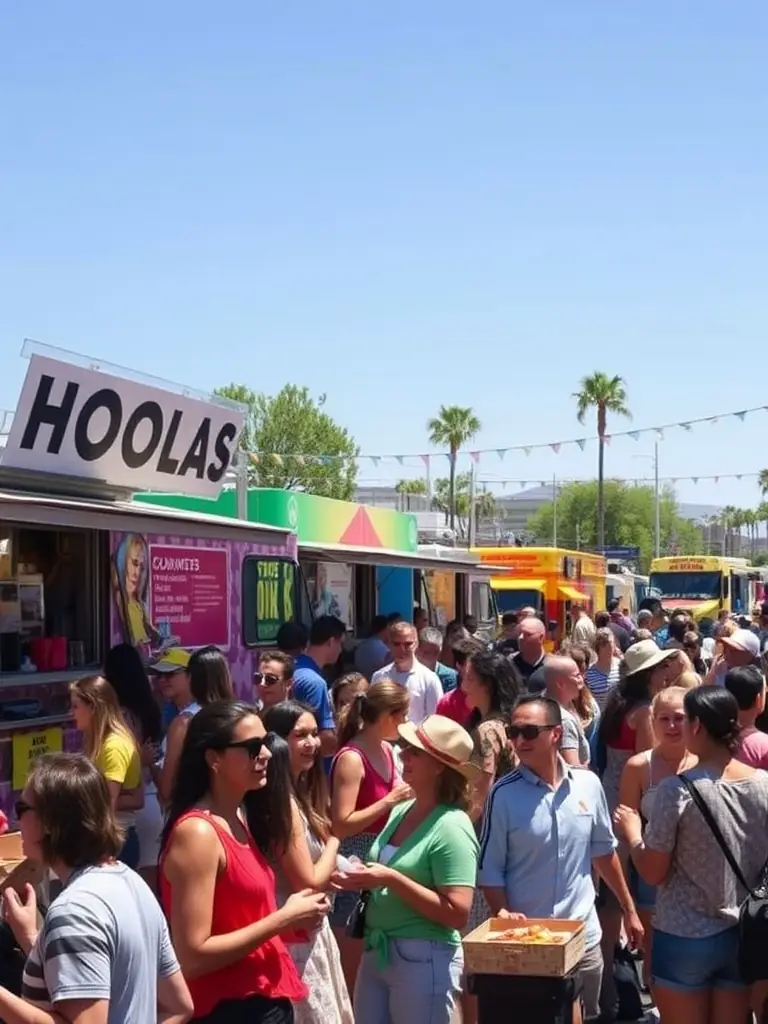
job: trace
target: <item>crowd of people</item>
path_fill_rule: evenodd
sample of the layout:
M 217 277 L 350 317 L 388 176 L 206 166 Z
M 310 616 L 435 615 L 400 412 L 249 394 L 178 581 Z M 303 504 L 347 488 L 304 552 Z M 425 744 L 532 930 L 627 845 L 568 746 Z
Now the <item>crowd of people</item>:
M 701 624 L 650 599 L 633 620 L 616 603 L 595 613 L 573 606 L 570 627 L 556 645 L 533 608 L 504 615 L 499 637 L 489 644 L 470 617 L 436 630 L 422 615 L 375 617 L 367 638 L 350 651 L 343 622 L 324 615 L 306 632 L 298 622 L 283 625 L 274 649 L 260 653 L 249 702 L 235 698 L 226 657 L 215 648 L 167 650 L 148 672 L 135 648 L 123 643 L 110 651 L 101 674 L 71 684 L 72 715 L 83 736 L 83 754 L 48 754 L 37 760 L 15 809 L 27 857 L 42 864 L 50 880 L 40 893 L 5 890 L 3 916 L 26 960 L 18 992 L 0 987 L 0 1019 L 9 1024 L 129 1024 L 201 1022 L 212 1024 L 412 1024 L 474 1024 L 478 1010 L 466 987 L 461 938 L 493 915 L 515 922 L 531 917 L 582 921 L 586 948 L 578 969 L 574 1021 L 610 1021 L 626 1013 L 623 965 L 636 958 L 662 1024 L 738 1024 L 764 1009 L 766 986 L 747 984 L 739 969 L 739 911 L 747 890 L 761 884 L 768 856 L 768 736 L 764 731 L 765 687 L 762 653 L 768 638 L 768 605 L 756 610 L 755 621 Z M 712 816 L 740 869 L 736 877 L 699 804 Z

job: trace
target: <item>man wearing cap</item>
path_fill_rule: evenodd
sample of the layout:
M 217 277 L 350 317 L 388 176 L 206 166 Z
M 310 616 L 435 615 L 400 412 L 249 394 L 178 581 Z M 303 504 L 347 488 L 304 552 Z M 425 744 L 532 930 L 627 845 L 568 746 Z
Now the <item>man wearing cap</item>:
M 194 699 L 191 692 L 189 670 L 190 652 L 182 648 L 172 646 L 150 668 L 150 672 L 160 679 L 160 690 L 165 700 L 171 703 L 176 712 L 161 745 L 157 762 L 150 769 L 162 803 L 167 805 L 175 780 L 183 741 L 191 718 L 200 710 L 200 706 Z
M 722 648 L 722 656 L 714 661 L 705 682 L 724 685 L 725 675 L 730 669 L 756 663 L 760 657 L 760 644 L 758 636 L 750 629 L 737 629 L 728 636 L 722 635 L 719 640 Z
M 560 704 L 545 695 L 522 696 L 513 712 L 507 732 L 519 760 L 519 767 L 506 775 L 491 789 L 482 833 L 478 881 L 493 913 L 514 921 L 532 917 L 583 920 L 586 930 L 585 952 L 579 968 L 586 1019 L 598 1017 L 603 964 L 600 926 L 595 907 L 595 891 L 592 876 L 593 868 L 615 895 L 622 910 L 625 929 L 631 945 L 642 945 L 643 931 L 619 861 L 607 803 L 600 780 L 593 772 L 566 764 L 558 752 L 563 730 Z

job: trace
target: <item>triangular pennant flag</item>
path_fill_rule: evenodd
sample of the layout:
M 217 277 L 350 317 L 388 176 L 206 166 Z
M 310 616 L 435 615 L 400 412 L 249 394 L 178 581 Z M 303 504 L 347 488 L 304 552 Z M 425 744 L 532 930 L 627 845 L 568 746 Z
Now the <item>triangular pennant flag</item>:
M 739 482 L 742 478 L 742 474 L 738 474 L 737 476 L 736 474 L 736 478 Z
M 497 449 L 497 454 L 500 460 L 503 460 L 506 453 L 508 449 Z
M 679 424 L 679 426 L 683 429 L 687 431 L 691 431 L 691 424 L 688 422 L 684 422 Z
M 708 419 L 707 422 L 708 422 L 713 425 L 718 423 L 718 421 L 719 417 L 715 416 Z
M 610 444 L 611 439 L 611 435 L 604 435 L 603 440 L 605 444 Z
M 540 481 L 540 486 L 543 488 L 547 486 L 547 481 Z
M 526 487 L 528 482 L 526 481 L 518 481 L 518 482 L 522 489 Z
M 678 482 L 678 478 L 673 477 L 671 480 L 672 484 L 674 485 Z
M 249 459 L 253 465 L 259 465 L 259 455 L 255 453 L 249 453 L 248 455 Z
M 549 445 L 549 446 L 555 454 L 559 453 L 561 447 L 560 443 L 553 443 Z
M 719 476 L 716 476 L 712 479 L 714 479 L 714 483 L 717 484 L 719 483 Z
M 469 453 L 472 459 L 476 464 L 480 462 L 480 452 L 478 451 L 473 451 Z
M 421 454 L 421 458 L 428 472 L 430 468 L 430 454 Z
M 691 479 L 694 484 L 698 484 L 699 478 L 697 477 L 692 477 Z
M 452 453 L 448 452 L 449 453 L 445 453 L 445 457 L 448 459 L 449 463 L 454 461 L 454 457 Z
M 380 460 L 379 456 L 375 456 L 371 455 L 373 456 L 369 456 L 370 460 L 374 467 L 378 467 Z
M 640 437 L 640 431 L 629 431 L 628 434 L 629 437 L 636 441 L 638 441 Z
M 506 490 L 507 483 L 506 481 L 502 481 L 502 489 L 505 490 Z
M 581 438 L 583 439 L 577 439 L 575 443 L 579 446 L 580 450 L 584 451 L 586 442 L 586 439 Z
M 272 453 L 271 456 L 272 461 L 278 466 L 282 466 L 283 464 L 282 456 L 277 453 Z
M 523 447 L 522 451 L 523 450 L 526 456 L 530 456 L 532 449 L 531 447 Z
M 397 463 L 402 466 L 404 463 L 403 459 L 404 457 L 400 455 L 395 456 Z
M 735 413 L 734 414 L 739 420 L 743 422 L 746 415 L 746 410 L 742 410 Z
M 657 427 L 655 430 L 658 437 L 662 440 L 664 439 L 664 433 L 663 428 Z

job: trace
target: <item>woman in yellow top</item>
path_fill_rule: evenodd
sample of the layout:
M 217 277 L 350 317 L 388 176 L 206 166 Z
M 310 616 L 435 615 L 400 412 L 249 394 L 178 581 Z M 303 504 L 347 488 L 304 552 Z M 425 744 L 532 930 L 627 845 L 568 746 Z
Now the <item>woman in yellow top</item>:
M 71 707 L 76 726 L 84 734 L 84 752 L 102 772 L 107 782 L 112 808 L 119 824 L 125 833 L 125 843 L 119 859 L 135 870 L 138 866 L 140 853 L 138 836 L 135 824 L 136 812 L 143 807 L 144 797 L 140 754 L 134 736 L 124 719 L 114 690 L 106 680 L 98 675 L 78 680 L 70 685 Z

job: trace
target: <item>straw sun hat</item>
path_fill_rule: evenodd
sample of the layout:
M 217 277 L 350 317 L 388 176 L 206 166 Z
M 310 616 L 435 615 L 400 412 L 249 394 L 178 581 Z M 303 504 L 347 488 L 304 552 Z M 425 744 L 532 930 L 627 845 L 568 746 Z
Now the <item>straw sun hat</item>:
M 427 717 L 418 727 L 411 722 L 406 722 L 398 727 L 398 733 L 405 743 L 424 752 L 434 759 L 471 780 L 477 778 L 481 770 L 469 761 L 473 751 L 473 743 L 468 733 L 460 725 L 443 716 L 435 714 Z
M 640 641 L 633 644 L 627 649 L 624 655 L 625 671 L 625 676 L 629 676 L 641 671 L 651 668 L 675 656 L 678 652 L 672 649 L 661 650 L 655 642 L 649 639 Z

